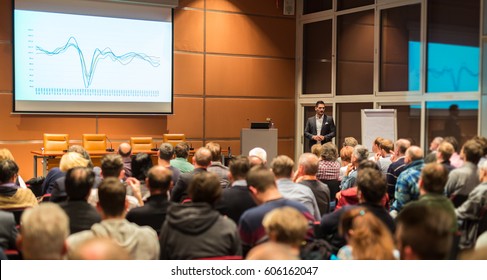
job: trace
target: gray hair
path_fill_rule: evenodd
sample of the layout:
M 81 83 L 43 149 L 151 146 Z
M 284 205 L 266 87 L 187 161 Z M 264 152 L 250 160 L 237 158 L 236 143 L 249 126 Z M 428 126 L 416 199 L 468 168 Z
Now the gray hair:
M 360 162 L 364 160 L 368 159 L 369 153 L 369 152 L 366 146 L 362 145 L 358 145 L 354 147 L 353 156 L 356 157 L 358 162 Z

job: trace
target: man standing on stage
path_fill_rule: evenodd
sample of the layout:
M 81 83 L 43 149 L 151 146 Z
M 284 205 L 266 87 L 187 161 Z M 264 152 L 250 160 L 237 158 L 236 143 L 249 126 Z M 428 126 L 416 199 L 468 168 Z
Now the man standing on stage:
M 316 115 L 312 117 L 308 118 L 305 128 L 304 133 L 305 137 L 309 139 L 309 147 L 307 147 L 307 151 L 310 151 L 312 146 L 317 143 L 322 144 L 329 142 L 336 136 L 336 128 L 332 117 L 324 114 L 325 108 L 325 103 L 322 101 L 317 101 L 315 107 Z

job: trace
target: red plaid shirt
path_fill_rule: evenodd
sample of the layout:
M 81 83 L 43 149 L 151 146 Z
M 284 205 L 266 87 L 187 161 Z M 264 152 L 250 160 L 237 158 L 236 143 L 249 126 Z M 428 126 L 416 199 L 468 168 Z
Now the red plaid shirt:
M 339 180 L 340 164 L 338 161 L 332 161 L 320 160 L 319 163 L 318 167 L 318 171 L 316 175 L 318 180 Z

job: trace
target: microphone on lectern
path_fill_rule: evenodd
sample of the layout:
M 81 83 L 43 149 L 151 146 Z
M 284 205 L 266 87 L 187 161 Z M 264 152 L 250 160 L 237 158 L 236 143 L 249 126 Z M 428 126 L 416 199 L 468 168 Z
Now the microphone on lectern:
M 111 140 L 107 137 L 109 136 L 106 136 L 107 141 L 110 143 L 110 148 L 107 148 L 106 151 L 109 152 L 113 152 L 114 151 Z

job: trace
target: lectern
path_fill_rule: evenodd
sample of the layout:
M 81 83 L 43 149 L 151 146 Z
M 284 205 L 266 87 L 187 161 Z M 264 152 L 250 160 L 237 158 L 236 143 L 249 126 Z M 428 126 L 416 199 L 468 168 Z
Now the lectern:
M 269 163 L 277 156 L 278 136 L 278 129 L 274 128 L 266 129 L 253 129 L 243 128 L 241 131 L 241 154 L 247 156 L 250 150 L 256 147 L 260 147 L 267 151 L 267 162 Z

